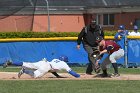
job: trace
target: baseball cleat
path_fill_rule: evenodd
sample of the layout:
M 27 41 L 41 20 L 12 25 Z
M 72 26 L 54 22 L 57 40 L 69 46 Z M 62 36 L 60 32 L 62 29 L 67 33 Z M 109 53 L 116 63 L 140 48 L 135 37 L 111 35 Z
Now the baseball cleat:
M 5 62 L 3 65 L 3 68 L 6 68 L 8 66 Z
M 119 77 L 121 75 L 117 73 L 114 73 L 110 76 L 115 77 Z
M 108 77 L 108 74 L 102 74 L 104 73 L 100 74 L 100 76 L 104 78 L 104 77 Z
M 3 68 L 5 68 L 12 64 L 11 60 L 6 61 L 3 65 Z
M 20 78 L 23 73 L 24 75 L 24 70 L 26 69 L 22 68 L 19 72 L 18 74 L 18 78 Z
M 108 74 L 107 74 L 101 73 L 103 74 L 98 74 L 94 77 L 103 78 L 110 78 L 112 77 Z
M 94 75 L 91 73 L 86 73 L 86 75 Z

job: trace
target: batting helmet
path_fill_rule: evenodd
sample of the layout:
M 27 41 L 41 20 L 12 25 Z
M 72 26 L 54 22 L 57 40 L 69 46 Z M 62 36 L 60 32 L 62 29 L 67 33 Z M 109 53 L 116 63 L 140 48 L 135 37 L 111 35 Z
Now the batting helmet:
M 68 57 L 63 55 L 64 56 L 60 56 L 59 59 L 60 60 L 66 62 L 68 62 Z
M 138 26 L 135 25 L 134 28 L 134 30 L 138 30 Z
M 125 26 L 124 25 L 120 25 L 119 28 L 121 30 L 125 30 Z

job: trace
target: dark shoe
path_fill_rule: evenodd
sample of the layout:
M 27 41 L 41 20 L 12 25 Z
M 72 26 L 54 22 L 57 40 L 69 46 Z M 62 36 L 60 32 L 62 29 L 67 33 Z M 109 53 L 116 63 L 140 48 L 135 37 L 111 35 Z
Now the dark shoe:
M 3 64 L 3 68 L 5 68 L 12 64 L 12 62 L 13 61 L 9 60 L 7 61 Z
M 94 75 L 91 73 L 86 73 L 86 75 Z
M 94 77 L 105 78 L 110 78 L 110 75 L 106 74 L 105 74 L 101 73 L 103 74 L 98 74 Z
M 100 74 L 101 77 L 108 77 L 108 74 L 102 74 L 104 73 Z

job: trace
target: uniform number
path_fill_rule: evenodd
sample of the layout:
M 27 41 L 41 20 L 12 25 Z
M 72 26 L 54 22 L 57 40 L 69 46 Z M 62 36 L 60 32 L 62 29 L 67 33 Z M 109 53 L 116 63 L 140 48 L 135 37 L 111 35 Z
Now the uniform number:
M 53 61 L 56 63 L 61 62 L 58 60 Z

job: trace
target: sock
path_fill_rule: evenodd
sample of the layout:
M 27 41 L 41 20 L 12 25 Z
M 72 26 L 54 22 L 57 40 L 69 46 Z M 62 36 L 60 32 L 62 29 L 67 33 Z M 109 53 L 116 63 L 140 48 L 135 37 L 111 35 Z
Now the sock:
M 24 73 L 25 73 L 33 77 L 34 75 L 34 71 L 30 70 L 26 70 L 25 68 Z
M 112 63 L 113 69 L 114 67 L 114 72 L 118 74 L 118 68 L 117 63 Z

